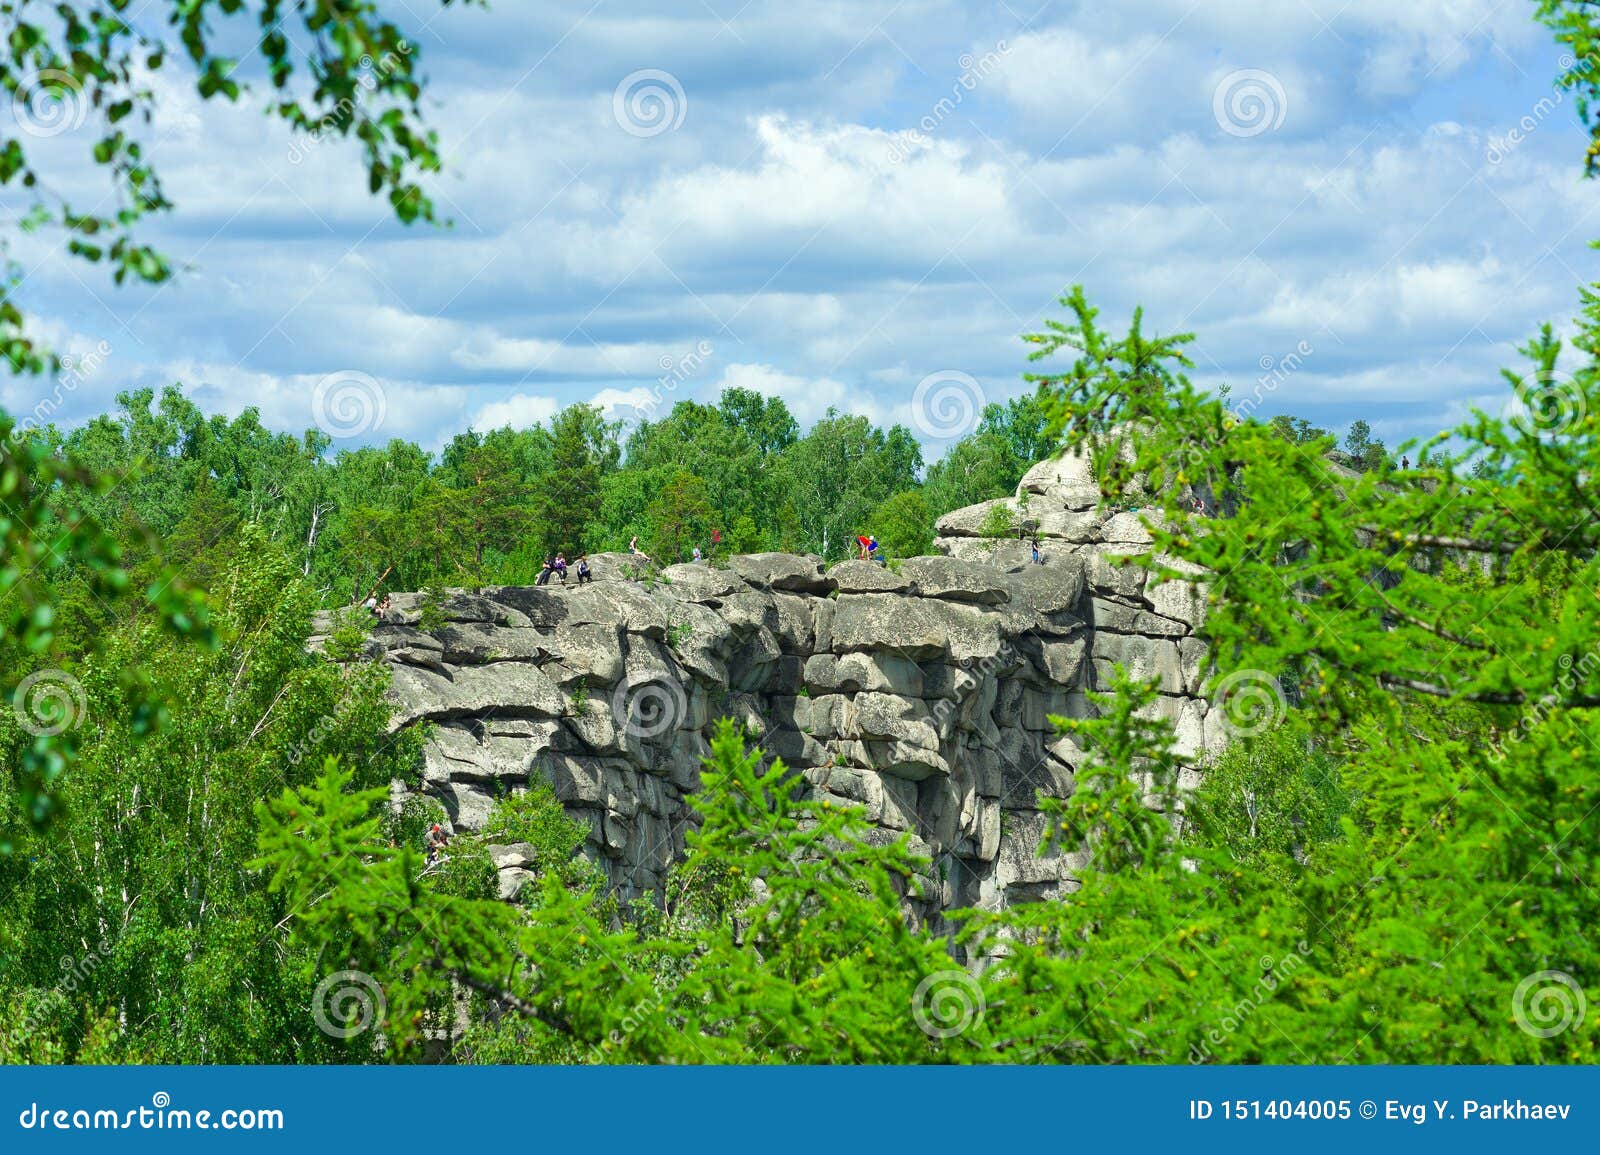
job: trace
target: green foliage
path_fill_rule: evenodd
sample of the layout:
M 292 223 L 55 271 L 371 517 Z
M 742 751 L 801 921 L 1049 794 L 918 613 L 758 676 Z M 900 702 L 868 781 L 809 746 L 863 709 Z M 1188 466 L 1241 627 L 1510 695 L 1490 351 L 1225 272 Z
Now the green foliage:
M 648 534 L 652 555 L 661 565 L 688 560 L 696 546 L 709 541 L 715 518 L 703 480 L 681 469 L 669 479 L 647 509 Z
M 426 795 L 413 794 L 408 796 L 399 809 L 387 815 L 384 828 L 390 846 L 396 848 L 404 846 L 420 849 L 424 847 L 427 833 L 434 824 L 447 823 L 448 817 L 443 805 L 437 800 Z
M 340 662 L 353 660 L 360 655 L 371 632 L 372 616 L 364 607 L 356 606 L 336 611 L 333 628 L 329 634 L 325 646 L 325 651 L 330 659 Z
M 1045 379 L 1069 443 L 1087 448 L 1114 486 L 1140 482 L 1160 515 L 1147 565 L 1173 578 L 1209 570 L 1215 705 L 1231 716 L 1228 694 L 1250 685 L 1271 713 L 1297 700 L 1295 739 L 1346 752 L 1340 775 L 1353 800 L 1340 838 L 1326 840 L 1300 869 L 1279 852 L 1290 833 L 1280 825 L 1273 846 L 1241 847 L 1226 797 L 1212 796 L 1196 836 L 1221 837 L 1221 845 L 1193 847 L 1191 879 L 1162 878 L 1176 897 L 1205 886 L 1200 931 L 1208 963 L 1177 964 L 1202 1002 L 1212 969 L 1248 975 L 1247 947 L 1219 921 L 1236 898 L 1270 938 L 1286 930 L 1305 947 L 1293 982 L 1272 995 L 1272 1025 L 1294 1043 L 1291 1051 L 1262 1038 L 1203 1039 L 1207 1059 L 1320 1061 L 1586 1061 L 1596 1050 L 1591 1024 L 1544 1039 L 1518 1026 L 1521 981 L 1551 971 L 1581 977 L 1600 961 L 1576 928 L 1599 914 L 1592 891 L 1574 881 L 1593 871 L 1594 842 L 1579 835 L 1589 809 L 1600 804 L 1593 751 L 1600 748 L 1600 618 L 1592 612 L 1599 539 L 1582 480 L 1600 470 L 1597 303 L 1589 294 L 1575 343 L 1583 356 L 1557 388 L 1550 375 L 1560 345 L 1546 332 L 1527 347 L 1531 370 L 1510 376 L 1527 410 L 1500 419 L 1481 414 L 1422 448 L 1420 469 L 1345 476 L 1326 469 L 1327 441 L 1238 420 L 1182 377 L 1182 338 L 1109 337 L 1076 290 L 1066 301 L 1074 319 L 1032 339 L 1046 352 L 1072 348 L 1074 365 Z M 1292 791 L 1278 820 L 1323 828 L 1339 805 L 1296 784 L 1270 746 L 1254 771 Z M 1182 507 L 1186 485 L 1202 479 L 1234 516 L 1198 521 Z M 1158 1024 L 1171 1041 L 1147 1055 L 1177 1056 L 1186 1040 L 1179 1019 L 1163 1015 Z M 1491 469 L 1471 480 L 1466 464 L 1482 460 Z M 1276 869 L 1260 870 L 1260 856 L 1276 853 Z
M 898 558 L 924 556 L 932 552 L 934 536 L 934 515 L 921 491 L 909 490 L 895 495 L 880 505 L 871 520 L 872 528 L 886 555 Z
M 1055 437 L 1051 434 L 1045 397 L 1037 394 L 1012 399 L 1004 406 L 994 402 L 986 406 L 974 433 L 952 444 L 941 459 L 928 469 L 923 492 L 935 516 L 954 509 L 1013 494 L 1025 471 L 1037 462 L 1052 455 L 1057 447 Z
M 574 683 L 568 697 L 571 713 L 577 717 L 586 717 L 590 711 L 590 705 L 587 676 L 580 676 Z
M 1341 836 L 1341 822 L 1353 804 L 1336 761 L 1292 726 L 1283 725 L 1247 741 L 1234 742 L 1208 767 L 1202 789 L 1188 801 L 1185 813 L 1199 838 L 1224 849 L 1244 868 L 1276 875 L 1287 883 L 1293 880 L 1318 846 Z
M 416 779 L 420 735 L 388 735 L 384 668 L 360 662 L 343 668 L 305 651 L 313 595 L 285 556 L 249 533 L 225 568 L 213 621 L 218 644 L 209 650 L 138 616 L 109 631 L 100 650 L 78 667 L 90 726 L 80 729 L 74 772 L 60 782 L 58 819 L 0 866 L 0 1003 L 62 988 L 61 959 L 73 961 L 72 1009 L 52 1035 L 70 1060 L 174 1062 L 319 1061 L 335 1054 L 305 1014 L 310 991 L 297 977 L 306 961 L 290 951 L 262 948 L 279 937 L 277 925 L 287 913 L 244 865 L 256 853 L 255 801 L 284 786 L 305 781 L 329 752 L 343 751 L 362 768 L 362 785 Z M 127 672 L 138 671 L 146 697 L 167 706 L 160 727 L 144 727 L 124 712 Z M 6 711 L 0 715 L 0 745 L 9 764 L 24 739 Z M 107 1036 L 102 1020 L 108 1013 L 118 1026 Z
M 1328 431 L 1314 426 L 1307 420 L 1286 415 L 1276 415 L 1268 423 L 1267 428 L 1276 436 L 1297 445 L 1313 445 L 1323 443 L 1329 436 Z
M 588 831 L 587 827 L 570 818 L 549 784 L 541 780 L 531 783 L 528 789 L 514 793 L 496 805 L 481 836 L 483 843 L 529 844 L 535 852 L 533 870 L 539 876 L 554 875 L 569 889 L 600 891 L 606 882 L 603 872 L 580 853 Z
M 0 812 L 0 857 L 10 853 L 24 829 L 43 830 L 54 817 L 59 783 L 79 757 L 84 692 L 75 673 L 82 659 L 99 648 L 99 630 L 88 631 L 65 647 L 57 634 L 58 611 L 66 588 L 111 614 L 132 613 L 170 633 L 193 638 L 201 646 L 215 642 L 204 600 L 170 571 L 145 567 L 152 577 L 142 599 L 134 594 L 121 543 L 96 517 L 96 507 L 116 486 L 118 478 L 73 458 L 61 458 L 38 436 L 18 437 L 11 420 L 0 413 L 0 496 L 5 512 L 0 519 L 0 681 L 0 690 L 12 705 L 0 734 L 11 737 L 7 775 L 13 805 Z M 119 674 L 117 712 L 142 734 L 160 725 L 164 712 L 135 669 Z
M 418 601 L 418 629 L 431 633 L 443 628 L 447 621 L 444 610 L 447 594 L 445 588 L 436 581 L 424 587 Z
M 1353 466 L 1364 473 L 1385 468 L 1388 463 L 1388 456 L 1383 442 L 1371 437 L 1370 425 L 1362 419 L 1353 422 L 1344 442 L 1345 451 Z
M 989 508 L 979 528 L 979 536 L 991 539 L 1009 538 L 1016 530 L 1017 525 L 1015 515 L 1007 502 L 998 502 Z
M 882 503 L 896 493 L 913 488 L 922 463 L 920 446 L 906 429 L 897 425 L 886 432 L 875 428 L 863 417 L 830 412 L 777 460 L 773 478 L 783 498 L 776 517 L 782 536 L 779 546 L 798 552 L 814 553 L 831 562 L 854 552 L 854 539 Z

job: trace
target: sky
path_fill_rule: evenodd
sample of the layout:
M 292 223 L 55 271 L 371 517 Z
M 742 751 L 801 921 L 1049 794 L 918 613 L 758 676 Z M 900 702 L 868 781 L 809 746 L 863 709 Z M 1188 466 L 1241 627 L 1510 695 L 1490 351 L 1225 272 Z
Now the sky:
M 783 397 L 804 425 L 833 408 L 912 428 L 931 460 L 975 425 L 980 407 L 1028 392 L 1023 334 L 1064 313 L 1057 299 L 1078 282 L 1114 329 L 1142 304 L 1147 330 L 1195 332 L 1193 380 L 1339 430 L 1359 417 L 1392 443 L 1437 432 L 1476 407 L 1499 412 L 1511 395 L 1499 371 L 1543 320 L 1564 327 L 1594 270 L 1600 186 L 1581 181 L 1584 136 L 1571 101 L 1551 88 L 1562 57 L 1525 0 L 1121 0 L 1117 3 L 674 0 L 670 3 L 500 0 L 487 10 L 396 0 L 381 6 L 408 29 L 430 84 L 426 115 L 441 135 L 448 170 L 428 186 L 450 228 L 401 227 L 368 195 L 354 147 L 292 134 L 248 98 L 238 107 L 201 102 L 181 70 L 152 77 L 162 109 L 144 139 L 177 210 L 147 232 L 185 267 L 168 286 L 114 288 L 99 270 L 64 258 L 57 238 L 5 231 L 38 331 L 77 358 L 57 418 L 69 425 L 111 408 L 120 389 L 177 383 L 209 413 L 257 408 L 268 426 L 296 432 L 319 424 L 343 447 L 405 437 L 435 449 L 460 429 L 530 425 L 577 401 L 593 401 L 627 422 L 736 385 Z M 50 138 L 74 200 L 95 200 L 91 124 Z M 50 387 L 5 378 L 0 405 L 24 414 Z

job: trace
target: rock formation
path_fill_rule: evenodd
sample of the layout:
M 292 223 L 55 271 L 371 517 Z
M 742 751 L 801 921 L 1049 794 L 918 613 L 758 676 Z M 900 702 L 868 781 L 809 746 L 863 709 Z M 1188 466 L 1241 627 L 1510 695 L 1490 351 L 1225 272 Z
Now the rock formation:
M 626 898 L 657 889 L 694 821 L 689 805 L 714 719 L 733 716 L 823 796 L 861 806 L 887 839 L 904 832 L 932 863 L 918 915 L 936 917 L 941 909 L 1054 897 L 1075 889 L 1076 855 L 1038 853 L 1043 825 L 1036 798 L 1069 794 L 1083 752 L 1053 731 L 1049 715 L 1084 716 L 1092 707 L 1083 691 L 1107 683 L 1112 662 L 1161 681 L 1157 710 L 1176 724 L 1178 752 L 1192 765 L 1222 740 L 1199 694 L 1205 586 L 1179 582 L 1147 584 L 1145 570 L 1118 562 L 1152 547 L 1138 512 L 1097 512 L 1099 493 L 1083 460 L 1063 455 L 1030 469 L 1014 497 L 954 511 L 938 521 L 940 556 L 906 559 L 889 568 L 853 560 L 825 569 L 817 558 L 774 553 L 732 557 L 725 569 L 682 563 L 639 581 L 625 555 L 598 555 L 591 585 L 493 588 L 448 596 L 439 629 L 419 629 L 420 596 L 401 594 L 373 633 L 368 652 L 393 666 L 394 728 L 432 723 L 421 782 L 408 784 L 440 800 L 456 828 L 480 829 L 498 797 L 540 776 L 589 831 L 587 850 Z M 1040 538 L 1042 565 L 1016 533 L 996 539 L 998 504 L 1023 531 Z M 514 855 L 500 855 L 502 891 L 511 895 L 526 873 Z

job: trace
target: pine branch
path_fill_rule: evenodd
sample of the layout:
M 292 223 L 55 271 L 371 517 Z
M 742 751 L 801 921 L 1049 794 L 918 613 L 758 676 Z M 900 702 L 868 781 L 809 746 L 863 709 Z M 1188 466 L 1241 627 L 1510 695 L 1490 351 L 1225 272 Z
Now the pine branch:
M 1392 675 L 1380 674 L 1378 678 L 1380 685 L 1387 689 L 1403 689 L 1438 697 L 1491 705 L 1526 705 L 1529 700 L 1527 695 L 1520 691 L 1460 691 L 1434 683 Z M 1600 707 L 1600 696 L 1590 695 L 1579 695 L 1551 702 L 1552 708 L 1591 708 Z

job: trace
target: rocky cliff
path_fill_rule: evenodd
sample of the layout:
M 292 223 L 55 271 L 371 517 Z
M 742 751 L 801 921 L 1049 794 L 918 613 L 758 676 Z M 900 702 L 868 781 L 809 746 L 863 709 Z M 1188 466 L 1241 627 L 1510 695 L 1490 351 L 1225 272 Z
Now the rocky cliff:
M 1223 738 L 1199 695 L 1205 586 L 1181 582 L 1147 584 L 1144 570 L 1118 562 L 1151 546 L 1138 512 L 1098 513 L 1099 495 L 1084 461 L 1065 455 L 1032 468 L 1013 497 L 953 512 L 938 522 L 940 556 L 906 559 L 889 568 L 852 560 L 825 569 L 816 558 L 779 554 L 736 556 L 723 568 L 675 564 L 640 580 L 620 554 L 595 558 L 593 584 L 495 588 L 449 596 L 441 628 L 419 629 L 419 595 L 399 595 L 373 634 L 369 653 L 393 666 L 394 728 L 432 722 L 420 789 L 441 801 L 456 828 L 481 828 L 498 796 L 542 777 L 590 832 L 586 849 L 625 896 L 652 891 L 684 845 L 712 721 L 733 716 L 822 795 L 862 806 L 887 839 L 906 831 L 932 864 L 922 916 L 942 909 L 1058 896 L 1076 887 L 1074 855 L 1037 855 L 1043 823 L 1037 796 L 1070 794 L 1082 751 L 1051 728 L 1049 715 L 1082 716 L 1092 708 L 1083 691 L 1105 683 L 1115 661 L 1161 683 L 1157 709 L 1176 724 L 1179 753 L 1193 765 Z M 1015 534 L 997 539 L 996 504 L 1042 543 L 1042 565 Z M 512 895 L 527 876 L 513 850 L 499 856 L 503 894 Z

